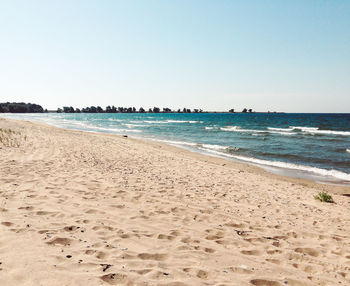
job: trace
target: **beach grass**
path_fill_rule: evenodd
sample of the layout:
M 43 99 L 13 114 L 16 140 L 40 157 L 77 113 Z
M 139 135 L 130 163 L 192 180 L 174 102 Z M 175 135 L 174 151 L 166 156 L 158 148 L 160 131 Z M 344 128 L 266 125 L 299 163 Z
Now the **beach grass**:
M 6 147 L 19 147 L 20 143 L 19 144 L 19 139 L 17 135 L 21 135 L 21 133 L 17 131 L 11 130 L 13 129 L 0 128 L 0 144 Z
M 318 194 L 314 196 L 315 199 L 320 201 L 323 202 L 330 203 L 334 203 L 334 201 L 331 195 L 326 192 L 319 192 Z

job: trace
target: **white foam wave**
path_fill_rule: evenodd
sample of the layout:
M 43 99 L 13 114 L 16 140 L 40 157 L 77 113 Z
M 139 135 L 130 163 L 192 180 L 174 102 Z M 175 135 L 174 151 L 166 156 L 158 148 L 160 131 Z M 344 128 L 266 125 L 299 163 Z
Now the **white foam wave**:
M 151 140 L 164 143 L 172 145 L 180 146 L 179 145 L 186 146 L 190 146 L 194 147 L 199 145 L 196 143 L 181 141 L 169 140 L 157 139 L 151 138 Z
M 121 124 L 129 128 L 136 127 L 142 127 L 145 125 L 139 124 Z
M 177 120 L 167 120 L 168 123 L 186 123 L 189 121 Z
M 333 135 L 350 136 L 350 131 L 346 131 L 326 130 L 319 130 L 319 128 L 315 127 L 292 126 L 288 128 L 279 128 L 267 127 L 267 130 L 266 130 L 244 129 L 238 126 L 225 126 L 227 127 L 222 127 L 219 129 L 223 131 L 236 132 L 240 132 L 261 133 L 267 133 L 285 135 L 296 135 L 297 133 L 292 131 L 299 131 L 310 134 L 314 135 L 316 134 L 329 135 Z
M 224 156 L 234 158 L 239 160 L 248 162 L 260 165 L 270 166 L 274 167 L 294 170 L 307 172 L 312 173 L 323 176 L 336 178 L 341 180 L 350 181 L 350 174 L 335 170 L 329 170 L 308 166 L 304 165 L 300 165 L 289 163 L 278 161 L 271 161 L 259 159 L 248 157 L 234 155 L 212 150 L 205 150 L 207 151 L 220 156 Z
M 350 131 L 345 131 L 327 130 L 319 130 L 319 128 L 315 127 L 308 127 L 292 126 L 291 128 L 298 131 L 299 130 L 306 133 L 314 134 L 333 135 L 350 136 Z
M 295 133 L 291 132 L 285 132 L 273 131 L 269 131 L 269 133 L 277 134 L 286 135 L 295 135 Z
M 186 120 L 146 120 L 142 122 L 153 124 L 160 124 L 177 123 L 192 123 L 190 124 L 197 123 L 203 123 L 203 121 Z
M 222 127 L 219 129 L 223 131 L 236 132 L 262 132 L 259 130 L 243 129 L 238 126 L 227 126 L 226 127 Z
M 192 123 L 190 124 L 199 123 L 203 123 L 203 121 L 187 120 L 167 120 L 168 123 Z
M 288 128 L 278 128 L 268 127 L 267 130 L 244 129 L 243 129 L 238 126 L 225 126 L 227 127 L 222 127 L 219 129 L 223 131 L 236 132 L 241 132 L 262 133 L 267 133 L 285 135 L 293 135 L 298 134 L 290 131 L 299 131 L 310 134 L 315 135 L 313 134 L 332 135 L 350 136 L 350 131 L 346 131 L 326 130 L 319 130 L 319 128 L 315 127 L 292 126 Z
M 290 135 L 294 135 L 294 133 L 290 132 L 279 131 L 267 130 L 263 130 L 247 129 L 243 129 L 238 126 L 228 126 L 226 127 L 222 127 L 219 129 L 223 131 L 236 132 L 245 132 L 252 133 L 252 135 L 256 136 L 257 133 L 273 134 Z
M 204 148 L 214 150 L 227 150 L 225 149 L 229 148 L 229 146 L 225 146 L 213 144 L 202 144 L 197 146 L 202 146 Z
M 291 131 L 294 129 L 292 128 L 275 128 L 269 127 L 266 129 L 273 131 L 277 131 L 286 132 Z
M 186 120 L 167 120 L 167 122 L 172 123 L 202 123 L 202 121 Z
M 152 120 L 144 120 L 143 122 L 151 124 L 167 124 L 170 122 L 166 121 Z
M 182 146 L 195 147 L 199 149 L 206 150 L 211 150 L 224 151 L 232 147 L 219 145 L 213 144 L 204 144 L 189 142 L 172 140 L 156 139 L 152 138 L 151 140 L 152 140 L 168 144 L 178 146 Z
M 316 127 L 312 127 L 296 126 L 291 126 L 290 128 L 293 130 L 299 130 L 305 132 L 309 132 L 316 131 L 319 129 Z
M 125 121 L 121 119 L 109 118 L 108 117 L 108 121 L 114 121 L 118 122 Z

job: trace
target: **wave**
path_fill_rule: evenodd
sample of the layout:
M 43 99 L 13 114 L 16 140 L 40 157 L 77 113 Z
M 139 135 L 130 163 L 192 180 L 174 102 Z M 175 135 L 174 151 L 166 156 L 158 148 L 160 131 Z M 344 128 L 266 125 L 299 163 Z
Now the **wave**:
M 192 123 L 190 124 L 197 123 L 203 123 L 203 121 L 187 120 L 167 120 L 168 123 Z
M 172 145 L 179 146 L 187 146 L 206 151 L 210 150 L 215 151 L 220 151 L 230 153 L 232 153 L 237 151 L 241 148 L 236 147 L 226 146 L 214 144 L 204 144 L 191 142 L 181 141 L 172 140 L 158 139 L 153 138 L 150 140 L 152 140 Z
M 146 125 L 138 124 L 134 124 L 125 123 L 121 124 L 129 128 L 134 127 L 143 127 Z
M 227 146 L 226 146 L 211 144 L 199 144 L 196 146 L 201 147 L 202 147 L 206 149 L 215 150 L 226 150 L 231 147 Z
M 320 130 L 320 129 L 316 127 L 312 127 L 294 126 L 289 127 L 297 131 L 299 130 L 303 132 L 313 134 L 332 135 L 350 136 L 350 131 L 345 131 L 327 130 Z
M 71 124 L 67 127 L 75 128 L 73 127 L 79 128 L 78 126 L 82 126 L 80 128 L 83 128 L 88 131 L 91 130 L 99 131 L 116 132 L 118 133 L 123 132 L 131 132 L 135 133 L 142 132 L 141 130 L 131 129 L 113 128 L 102 127 L 91 125 L 85 122 L 79 121 L 70 120 L 66 120 L 66 123 Z
M 245 129 L 243 129 L 239 126 L 225 126 L 227 127 L 222 127 L 219 129 L 223 131 L 236 132 L 243 132 L 260 133 L 268 133 L 268 131 L 264 130 Z
M 124 121 L 126 120 L 112 118 L 108 118 L 108 121 L 114 121 L 119 122 Z
M 294 135 L 296 134 L 292 132 L 288 132 L 273 130 L 265 130 L 247 129 L 242 129 L 241 127 L 237 126 L 229 126 L 225 127 L 221 127 L 220 130 L 224 131 L 235 132 L 246 132 L 253 133 L 255 137 L 258 134 L 272 134 L 289 135 Z
M 145 120 L 142 122 L 152 124 L 165 124 L 170 123 L 168 121 L 164 121 L 154 120 Z
M 195 143 L 182 141 L 168 140 L 162 139 L 148 138 L 154 141 L 165 143 L 167 144 L 179 146 L 180 145 L 185 146 L 189 146 L 194 147 L 198 145 L 198 143 Z
M 261 133 L 270 134 L 291 135 L 297 135 L 298 131 L 304 133 L 315 135 L 331 135 L 350 136 L 350 131 L 325 130 L 320 130 L 319 128 L 315 127 L 292 126 L 288 128 L 281 128 L 267 127 L 267 130 L 245 129 L 244 129 L 239 126 L 225 126 L 227 127 L 222 127 L 219 129 L 223 131 L 236 132 L 242 132 L 256 133 L 254 134 Z M 208 128 L 206 127 L 206 129 L 210 129 Z
M 236 155 L 229 154 L 218 151 L 210 150 L 206 150 L 209 152 L 220 156 L 229 157 L 243 161 L 261 165 L 293 170 L 302 171 L 328 177 L 331 177 L 347 181 L 350 181 L 350 174 L 346 173 L 336 170 L 328 170 L 304 165 L 300 165 L 278 161 L 271 161 L 260 159 L 255 158 Z
M 293 128 L 275 128 L 269 127 L 266 129 L 273 131 L 279 131 L 284 132 L 293 131 Z
M 203 121 L 187 120 L 145 120 L 142 122 L 153 124 L 160 124 L 177 123 L 190 123 L 192 124 L 197 123 L 203 123 Z

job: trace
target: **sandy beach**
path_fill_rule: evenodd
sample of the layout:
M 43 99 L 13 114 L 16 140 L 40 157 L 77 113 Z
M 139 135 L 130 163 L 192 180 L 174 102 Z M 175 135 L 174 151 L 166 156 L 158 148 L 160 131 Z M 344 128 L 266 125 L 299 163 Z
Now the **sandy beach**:
M 1 136 L 0 153 L 0 285 L 12 286 L 25 285 L 217 285 L 254 285 L 258 286 L 299 285 L 350 285 L 350 187 L 320 185 L 312 182 L 273 175 L 255 167 L 195 153 L 158 143 L 112 135 L 72 131 L 32 122 L 0 119 Z M 320 191 L 326 191 L 333 195 L 335 204 L 322 203 L 313 198 Z

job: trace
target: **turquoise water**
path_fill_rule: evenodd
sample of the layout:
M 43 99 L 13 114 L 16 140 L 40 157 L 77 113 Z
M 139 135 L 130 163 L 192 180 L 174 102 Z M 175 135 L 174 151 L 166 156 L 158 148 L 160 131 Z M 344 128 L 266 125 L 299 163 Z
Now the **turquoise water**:
M 276 173 L 281 173 L 296 177 L 310 178 L 317 181 L 350 184 L 350 114 L 277 114 L 273 113 L 231 114 L 216 113 L 180 114 L 73 114 L 1 114 L 2 117 L 22 119 L 45 122 L 52 125 L 71 129 L 118 134 L 126 134 L 136 137 L 141 137 L 159 141 L 196 151 L 258 165 Z

